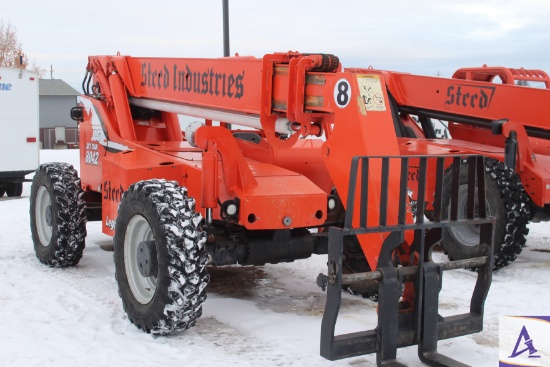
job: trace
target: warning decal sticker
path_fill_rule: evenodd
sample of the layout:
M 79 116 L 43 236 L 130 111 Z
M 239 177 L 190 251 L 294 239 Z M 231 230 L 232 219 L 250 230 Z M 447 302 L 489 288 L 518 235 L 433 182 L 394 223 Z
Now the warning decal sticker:
M 386 105 L 379 75 L 365 74 L 357 74 L 357 80 L 361 98 L 364 104 L 366 111 L 386 111 Z

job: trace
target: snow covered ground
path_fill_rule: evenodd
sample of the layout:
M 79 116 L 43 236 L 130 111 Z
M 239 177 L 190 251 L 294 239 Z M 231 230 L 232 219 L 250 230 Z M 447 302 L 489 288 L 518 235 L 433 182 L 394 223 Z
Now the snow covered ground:
M 66 269 L 51 269 L 39 263 L 35 256 L 29 226 L 29 200 L 30 184 L 25 184 L 22 198 L 15 199 L 3 197 L 0 201 L 0 366 L 95 366 L 249 366 L 375 366 L 375 356 L 366 356 L 331 362 L 319 357 L 319 335 L 325 295 L 315 284 L 317 274 L 325 271 L 326 256 L 315 256 L 308 260 L 262 267 L 230 267 L 211 270 L 212 281 L 202 317 L 194 328 L 173 337 L 154 337 L 141 332 L 127 320 L 120 301 L 115 280 L 112 253 L 103 250 L 97 245 L 111 239 L 101 233 L 100 222 L 88 223 L 87 243 L 83 258 L 77 267 Z M 494 274 L 493 284 L 485 308 L 485 330 L 479 334 L 439 342 L 441 352 L 473 366 L 495 366 L 498 362 L 498 319 L 500 315 L 549 315 L 550 287 L 550 224 L 530 224 L 531 232 L 525 250 L 512 265 Z M 466 312 L 475 275 L 468 271 L 461 270 L 445 273 L 440 305 L 443 315 Z M 340 333 L 370 329 L 376 322 L 376 303 L 345 294 L 336 331 Z M 78 151 L 41 151 L 41 161 L 67 161 L 78 167 Z M 416 356 L 416 347 L 398 350 L 400 360 L 412 366 L 422 366 Z

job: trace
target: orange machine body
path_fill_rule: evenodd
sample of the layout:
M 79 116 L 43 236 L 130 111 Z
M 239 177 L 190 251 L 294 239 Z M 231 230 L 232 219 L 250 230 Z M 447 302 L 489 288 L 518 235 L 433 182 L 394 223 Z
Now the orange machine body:
M 550 98 L 550 80 L 547 74 L 540 70 L 512 69 L 501 67 L 460 68 L 451 79 L 384 71 L 371 71 L 384 76 L 389 90 L 403 119 L 408 119 L 407 115 L 426 116 L 446 121 L 452 139 L 429 139 L 421 141 L 415 138 L 425 138 L 422 132 L 415 128 L 415 137 L 403 137 L 399 139 L 402 152 L 416 152 L 420 154 L 437 154 L 443 151 L 459 154 L 478 154 L 504 161 L 506 139 L 514 132 L 518 147 L 515 156 L 515 170 L 519 175 L 527 193 L 534 204 L 542 209 L 550 204 L 550 172 L 547 168 L 550 163 L 550 127 L 546 118 L 550 113 L 550 106 L 547 102 Z M 535 88 L 515 84 L 519 81 L 543 84 L 547 88 Z M 497 132 L 492 130 L 493 121 L 501 125 Z
M 85 189 L 101 194 L 103 231 L 112 236 L 121 195 L 130 184 L 143 179 L 159 177 L 175 180 L 187 188 L 203 212 L 210 209 L 214 220 L 223 220 L 220 207 L 226 202 L 238 199 L 239 211 L 233 222 L 249 230 L 267 230 L 323 227 L 329 217 L 327 198 L 335 188 L 342 203 L 346 204 L 351 159 L 356 156 L 479 154 L 504 160 L 504 142 L 513 130 L 517 136 L 518 148 L 516 169 L 532 201 L 541 208 L 550 203 L 549 142 L 545 118 L 550 114 L 548 100 L 550 90 L 515 86 L 515 80 L 549 82 L 544 72 L 499 68 L 471 68 L 459 70 L 452 79 L 430 77 L 369 69 L 343 69 L 334 56 L 290 52 L 265 55 L 262 59 L 247 57 L 199 59 L 136 58 L 124 56 L 97 56 L 89 58 L 88 72 L 92 75 L 96 95 L 82 98 L 87 117 L 81 127 L 82 183 Z M 453 139 L 424 139 L 423 132 L 409 116 L 421 114 L 447 120 Z M 371 266 L 376 267 L 377 257 L 385 235 L 361 235 L 361 246 Z M 190 138 L 182 135 L 178 114 L 204 118 L 206 126 L 198 128 Z M 378 223 L 380 183 L 375 178 L 369 188 L 369 222 Z M 391 167 L 388 191 L 390 202 L 398 202 L 399 168 Z M 240 121 L 253 121 L 254 128 L 238 131 L 255 139 L 235 139 L 234 132 L 226 129 L 226 123 L 238 125 Z M 415 165 L 410 164 L 409 187 L 416 196 Z M 396 134 L 396 119 L 414 133 L 410 136 Z M 498 135 L 491 134 L 491 121 L 506 119 Z M 428 191 L 434 193 L 434 182 L 427 180 Z M 504 84 L 490 83 L 498 77 Z M 142 112 L 154 106 L 149 115 Z M 391 211 L 387 218 L 397 217 Z M 141 107 L 141 115 L 134 111 Z
M 114 236 L 119 281 L 131 280 L 144 303 L 151 304 L 149 279 L 162 272 L 151 271 L 160 255 L 158 242 L 133 236 L 144 225 L 137 210 L 127 224 L 125 216 L 139 205 L 139 195 L 150 201 L 153 196 L 159 214 L 168 207 L 171 215 L 182 209 L 170 206 L 158 193 L 177 201 L 183 191 L 161 181 L 148 181 L 152 194 L 137 189 L 123 198 L 129 187 L 142 180 L 163 179 L 176 181 L 196 203 L 194 209 L 203 215 L 204 221 L 193 216 L 195 241 L 182 241 L 181 247 L 192 242 L 198 252 L 188 253 L 199 266 L 260 265 L 306 258 L 314 254 L 328 254 L 327 275 L 319 274 L 317 282 L 328 293 L 321 335 L 321 353 L 330 360 L 377 351 L 377 360 L 396 361 L 388 350 L 415 343 L 432 351 L 436 340 L 481 331 L 483 304 L 490 284 L 493 259 L 493 219 L 486 216 L 483 157 L 464 154 L 475 151 L 456 140 L 426 139 L 406 107 L 413 106 L 417 111 L 430 108 L 486 121 L 488 108 L 496 105 L 497 94 L 486 83 L 454 79 L 447 81 L 367 69 L 343 68 L 333 54 L 269 53 L 262 58 L 240 57 L 201 59 L 138 58 L 126 56 L 89 56 L 82 101 L 70 115 L 80 122 L 81 167 L 80 174 L 88 220 L 101 220 L 103 233 Z M 462 225 L 480 225 L 479 253 L 465 261 L 449 262 L 448 268 L 478 266 L 479 271 L 469 313 L 445 320 L 438 315 L 437 306 L 443 268 L 430 260 L 431 248 L 442 238 L 443 228 Z M 349 337 L 334 339 L 334 330 L 343 286 L 375 281 L 380 293 L 378 329 L 355 333 Z M 457 219 L 455 210 L 448 221 L 442 215 L 444 165 L 453 163 L 453 178 L 464 160 L 478 175 L 469 175 L 467 201 L 472 209 L 477 201 L 479 214 Z M 162 259 L 166 264 L 185 261 L 184 268 L 195 269 L 195 263 L 180 254 L 180 242 L 169 244 L 174 253 Z M 530 139 L 513 120 L 501 125 L 504 137 L 517 130 L 520 142 Z M 424 207 L 416 204 L 434 197 L 434 222 L 424 222 Z M 497 146 L 480 143 L 489 154 L 502 155 Z M 186 239 L 188 229 L 174 232 L 172 224 L 169 229 L 180 239 Z M 520 166 L 526 173 L 537 169 L 522 159 Z M 458 184 L 453 187 L 455 207 L 458 195 Z M 168 315 L 164 304 L 158 314 Z M 135 245 L 135 255 L 125 249 Z M 154 191 L 154 186 L 162 186 L 164 191 Z M 522 158 L 531 151 L 521 150 Z M 160 232 L 162 240 L 170 236 Z
M 359 69 L 342 70 L 338 62 L 321 55 L 304 55 L 297 53 L 268 54 L 264 58 L 238 57 L 218 59 L 160 59 L 105 56 L 90 57 L 88 70 L 93 76 L 93 89 L 98 95 L 83 97 L 85 120 L 81 125 L 82 166 L 81 175 L 83 188 L 101 194 L 103 232 L 114 236 L 118 205 L 124 192 L 131 183 L 148 178 L 164 178 L 177 181 L 188 190 L 203 213 L 210 207 L 214 220 L 222 220 L 220 205 L 229 200 L 239 200 L 239 213 L 234 222 L 248 230 L 271 230 L 293 228 L 315 228 L 324 226 L 328 218 L 327 198 L 335 187 L 342 202 L 346 203 L 351 159 L 359 155 L 398 155 L 400 151 L 392 120 L 392 114 L 383 76 Z M 190 115 L 218 116 L 222 126 L 212 126 L 212 118 L 206 118 L 206 125 L 197 129 L 193 136 L 194 146 L 183 138 L 175 110 L 182 110 Z M 262 129 L 254 130 L 260 141 L 252 142 L 236 138 L 222 125 L 240 118 L 256 120 Z M 384 234 L 362 235 L 361 244 L 371 266 L 375 268 Z M 380 183 L 374 180 L 370 188 L 372 198 L 368 220 L 376 224 L 379 217 L 377 201 L 381 191 Z M 389 201 L 398 201 L 399 166 L 391 167 Z M 159 109 L 149 115 L 135 113 L 135 105 L 154 104 Z M 277 125 L 282 117 L 293 133 L 285 135 L 277 131 Z M 396 217 L 397 205 L 390 205 L 389 218 Z M 309 135 L 320 135 L 324 132 L 326 139 L 303 139 Z

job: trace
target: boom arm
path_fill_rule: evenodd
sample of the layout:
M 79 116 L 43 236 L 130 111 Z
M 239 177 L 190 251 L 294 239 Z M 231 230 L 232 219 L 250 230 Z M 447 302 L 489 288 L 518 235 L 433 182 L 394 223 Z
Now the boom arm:
M 128 126 L 129 110 L 123 106 L 130 104 L 142 107 L 156 109 L 223 122 L 237 124 L 263 130 L 269 142 L 273 145 L 288 147 L 293 145 L 298 137 L 293 137 L 289 140 L 278 139 L 279 134 L 292 135 L 295 131 L 308 136 L 312 131 L 316 136 L 321 134 L 321 128 L 310 121 L 316 117 L 310 111 L 307 116 L 302 116 L 299 90 L 288 89 L 297 85 L 302 85 L 302 98 L 305 80 L 289 81 L 289 69 L 300 68 L 303 74 L 306 70 L 333 71 L 338 68 L 338 59 L 331 55 L 303 55 L 296 53 L 281 54 L 266 55 L 263 60 L 252 57 L 240 57 L 213 59 L 177 59 L 135 58 L 123 56 L 105 56 L 89 57 L 88 70 L 95 78 L 98 88 L 108 101 L 119 102 L 115 110 L 122 126 Z M 136 136 L 122 127 L 121 134 L 123 138 L 133 140 Z M 127 92 L 128 100 L 115 101 L 124 86 Z M 274 84 L 279 84 L 274 89 L 261 87 L 265 85 L 271 86 L 272 80 Z M 291 124 L 285 115 L 292 119 Z
M 387 87 L 394 98 L 400 112 L 407 114 L 417 115 L 421 118 L 435 118 L 449 122 L 449 130 L 454 139 L 440 142 L 450 149 L 466 153 L 484 154 L 503 161 L 515 169 L 528 189 L 530 197 L 537 206 L 543 207 L 550 202 L 550 194 L 546 188 L 550 186 L 550 175 L 546 168 L 549 154 L 550 126 L 548 119 L 550 115 L 550 89 L 528 87 L 515 85 L 514 80 L 535 81 L 549 83 L 548 75 L 540 70 L 511 69 L 500 67 L 483 67 L 459 69 L 452 79 L 421 76 L 395 72 L 377 71 L 386 77 Z M 492 81 L 498 77 L 505 84 L 497 84 Z M 512 147 L 505 150 L 505 146 Z
M 550 89 L 522 88 L 514 85 L 489 83 L 484 81 L 430 77 L 393 72 L 382 72 L 386 77 L 389 89 L 401 109 L 451 121 L 465 122 L 490 128 L 490 122 L 505 118 L 522 124 L 530 136 L 545 138 L 550 138 L 550 127 L 546 118 L 550 113 L 550 106 L 547 102 L 550 98 Z M 516 105 L 518 108 L 509 108 Z

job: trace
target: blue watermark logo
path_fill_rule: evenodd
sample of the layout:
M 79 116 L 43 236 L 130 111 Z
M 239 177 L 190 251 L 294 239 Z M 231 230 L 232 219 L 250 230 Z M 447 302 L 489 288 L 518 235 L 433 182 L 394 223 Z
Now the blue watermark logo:
M 501 316 L 499 326 L 499 367 L 536 367 L 540 366 L 545 367 L 550 367 L 550 326 L 550 316 Z
M 533 344 L 533 340 L 531 339 L 525 326 L 524 325 L 519 335 L 515 346 L 512 354 L 507 358 L 515 358 L 524 353 L 529 352 L 528 358 L 539 358 L 542 356 L 535 354 L 538 352 L 535 348 Z M 519 350 L 522 343 L 526 348 Z

